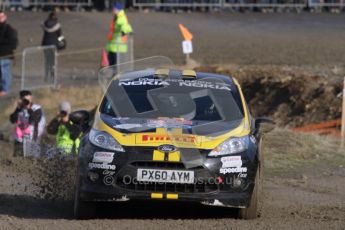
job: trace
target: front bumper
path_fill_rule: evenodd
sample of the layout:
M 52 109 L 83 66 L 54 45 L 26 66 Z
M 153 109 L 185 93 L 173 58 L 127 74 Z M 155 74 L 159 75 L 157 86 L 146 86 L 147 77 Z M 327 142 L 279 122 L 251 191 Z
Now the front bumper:
M 199 150 L 198 160 L 202 164 L 188 165 L 188 169 L 182 162 L 153 161 L 152 156 L 154 148 L 144 147 L 140 147 L 126 148 L 126 153 L 115 153 L 113 163 L 117 168 L 114 170 L 89 168 L 89 162 L 92 162 L 92 156 L 95 151 L 105 151 L 94 146 L 87 142 L 83 144 L 80 150 L 78 175 L 80 179 L 80 199 L 87 201 L 125 201 L 139 199 L 161 199 L 176 200 L 198 202 L 208 205 L 212 205 L 234 207 L 247 207 L 249 203 L 254 186 L 254 180 L 257 167 L 257 161 L 249 159 L 246 152 L 240 154 L 243 162 L 242 167 L 248 168 L 246 173 L 235 173 L 221 174 L 220 170 L 222 163 L 219 158 L 211 158 L 207 157 L 208 152 L 203 150 Z M 153 169 L 184 170 L 193 171 L 196 179 L 194 184 L 140 182 L 136 181 L 137 172 L 138 168 Z M 89 175 L 90 172 L 95 173 L 100 177 L 96 180 L 91 182 Z

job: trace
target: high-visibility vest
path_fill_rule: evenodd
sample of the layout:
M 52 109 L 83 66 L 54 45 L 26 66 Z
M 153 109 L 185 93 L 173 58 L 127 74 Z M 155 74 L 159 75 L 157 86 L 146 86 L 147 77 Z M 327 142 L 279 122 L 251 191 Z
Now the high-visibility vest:
M 108 36 L 108 42 L 106 48 L 108 52 L 118 53 L 116 52 L 123 53 L 127 53 L 128 51 L 127 39 L 126 36 L 122 36 L 122 33 L 126 34 L 132 33 L 132 28 L 128 21 L 128 19 L 123 9 L 118 14 L 116 20 L 112 22 L 111 26 L 110 27 L 110 33 Z
M 70 133 L 66 126 L 64 124 L 60 124 L 58 128 L 58 131 L 56 137 L 56 141 L 58 149 L 62 150 L 64 154 L 68 154 L 67 155 L 75 153 L 79 146 L 80 142 L 80 138 L 81 134 L 76 140 L 72 140 L 70 136 Z M 72 121 L 69 121 L 71 125 L 73 124 Z

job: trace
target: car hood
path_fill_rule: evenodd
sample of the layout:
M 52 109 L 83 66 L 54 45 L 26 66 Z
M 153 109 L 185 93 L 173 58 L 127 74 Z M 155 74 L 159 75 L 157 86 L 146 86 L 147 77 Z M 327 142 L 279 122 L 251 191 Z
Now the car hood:
M 143 121 L 126 118 L 116 119 L 98 114 L 95 119 L 94 128 L 98 130 L 107 132 L 111 135 L 123 146 L 150 146 L 155 147 L 164 144 L 171 144 L 177 147 L 184 148 L 213 149 L 230 137 L 239 137 L 247 135 L 250 133 L 250 128 L 249 123 L 245 118 L 230 125 L 234 126 L 234 127 L 225 131 L 212 133 L 213 135 L 205 134 L 199 130 L 208 130 L 204 127 L 201 128 L 195 124 L 186 121 L 173 119 L 166 123 L 163 122 L 158 119 L 154 119 L 151 121 L 146 121 L 145 126 Z

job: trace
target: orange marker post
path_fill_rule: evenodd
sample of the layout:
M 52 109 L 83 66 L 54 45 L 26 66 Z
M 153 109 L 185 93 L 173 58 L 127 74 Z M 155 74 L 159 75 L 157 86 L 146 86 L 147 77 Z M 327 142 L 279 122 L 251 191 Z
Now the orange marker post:
M 179 26 L 179 27 L 184 38 L 184 40 L 191 41 L 193 38 L 193 36 L 190 32 L 184 25 L 180 23 Z
M 101 53 L 101 68 L 106 67 L 110 66 L 109 65 L 108 55 L 105 49 L 103 49 Z
M 184 39 L 184 41 L 182 43 L 183 53 L 186 54 L 186 61 L 188 64 L 190 57 L 189 55 L 193 52 L 192 40 L 193 38 L 192 32 L 191 34 L 190 32 L 185 26 L 180 23 L 179 26 L 181 32 Z

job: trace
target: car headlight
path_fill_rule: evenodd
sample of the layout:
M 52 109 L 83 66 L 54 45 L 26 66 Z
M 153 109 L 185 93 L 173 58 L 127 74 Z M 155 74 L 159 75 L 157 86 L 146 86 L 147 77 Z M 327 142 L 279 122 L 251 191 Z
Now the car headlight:
M 125 151 L 123 147 L 109 134 L 103 131 L 100 131 L 93 129 L 92 128 L 89 134 L 89 139 L 91 143 L 97 146 L 105 149 L 110 150 L 121 152 L 123 152 Z
M 239 153 L 244 151 L 247 150 L 247 146 L 246 142 L 245 137 L 239 137 L 241 138 L 234 137 L 225 141 L 209 153 L 208 156 L 214 156 L 212 157 L 227 155 Z

